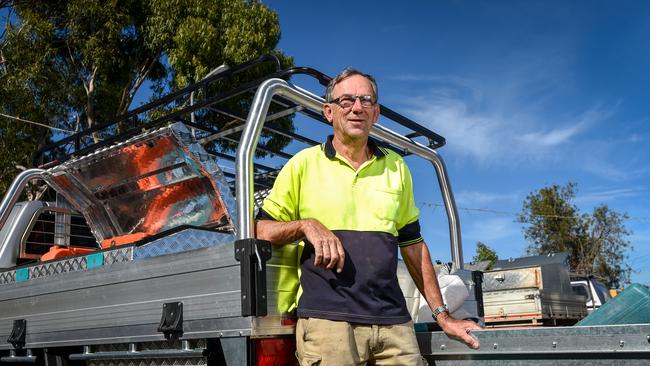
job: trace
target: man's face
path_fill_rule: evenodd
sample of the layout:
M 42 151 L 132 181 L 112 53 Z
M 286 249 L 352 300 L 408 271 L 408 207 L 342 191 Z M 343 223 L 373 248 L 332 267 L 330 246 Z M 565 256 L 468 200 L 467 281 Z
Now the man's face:
M 326 103 L 324 106 L 324 114 L 328 121 L 333 124 L 334 129 L 334 133 L 341 141 L 364 139 L 368 137 L 372 125 L 377 121 L 379 114 L 379 106 L 376 102 L 372 106 L 366 107 L 362 105 L 361 100 L 357 99 L 351 107 L 346 109 L 335 103 Z M 353 75 L 344 79 L 335 85 L 332 92 L 332 99 L 335 100 L 343 96 L 365 96 L 369 95 L 375 98 L 370 81 L 366 78 L 360 75 Z

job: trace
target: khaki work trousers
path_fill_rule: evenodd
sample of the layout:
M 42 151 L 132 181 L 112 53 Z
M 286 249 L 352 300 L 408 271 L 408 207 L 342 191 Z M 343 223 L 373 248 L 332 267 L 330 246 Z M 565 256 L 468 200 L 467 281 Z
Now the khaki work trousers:
M 297 349 L 296 355 L 301 366 L 311 366 L 315 365 L 326 366 L 388 365 L 405 366 L 420 366 L 425 364 L 420 354 L 412 321 L 396 325 L 374 325 L 356 324 L 340 321 L 334 321 L 312 318 L 299 318 L 296 329 Z

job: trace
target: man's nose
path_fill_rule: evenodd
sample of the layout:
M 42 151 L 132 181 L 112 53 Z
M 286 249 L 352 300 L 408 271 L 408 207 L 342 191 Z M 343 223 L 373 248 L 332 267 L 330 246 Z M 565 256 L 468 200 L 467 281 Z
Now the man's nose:
M 356 113 L 359 113 L 363 111 L 364 109 L 364 108 L 361 103 L 361 99 L 360 98 L 356 98 L 352 106 L 352 111 Z

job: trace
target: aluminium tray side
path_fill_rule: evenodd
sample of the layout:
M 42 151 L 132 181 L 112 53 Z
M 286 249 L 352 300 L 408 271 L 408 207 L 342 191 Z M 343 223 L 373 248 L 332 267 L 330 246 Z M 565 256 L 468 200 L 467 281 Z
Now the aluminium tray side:
M 27 319 L 27 347 L 40 347 L 162 340 L 162 334 L 157 331 L 164 303 L 178 301 L 183 302 L 184 338 L 263 336 L 293 333 L 294 325 L 285 319 L 292 317 L 291 306 L 295 299 L 298 284 L 297 273 L 297 257 L 298 249 L 297 245 L 273 246 L 273 256 L 267 263 L 267 292 L 268 316 L 256 318 L 242 317 L 240 296 L 241 282 L 239 262 L 234 260 L 234 243 L 223 243 L 216 246 L 113 264 L 95 269 L 61 273 L 46 277 L 0 286 L 0 339 L 9 337 L 15 319 Z M 10 349 L 10 344 L 0 344 L 0 349 Z
M 423 355 L 431 365 L 444 366 L 458 365 L 477 366 L 486 366 L 490 365 L 509 366 L 540 365 L 549 366 L 570 365 L 581 366 L 588 365 L 650 365 L 650 324 L 638 324 L 636 325 L 593 326 L 583 327 L 539 327 L 515 329 L 494 329 L 472 332 L 479 340 L 482 347 L 478 350 L 472 350 L 460 342 L 450 339 L 441 332 L 420 332 L 416 333 L 420 349 Z
M 219 334 L 225 336 L 251 333 L 251 319 L 241 317 L 240 284 L 240 265 L 234 258 L 234 243 L 227 243 L 222 245 L 113 265 L 81 272 L 64 273 L 49 277 L 5 285 L 0 292 L 0 337 L 5 339 L 10 335 L 14 319 L 27 319 L 27 348 L 77 344 L 90 344 L 153 340 L 163 339 L 162 334 L 157 332 L 164 302 L 183 301 L 185 338 Z M 10 344 L 0 344 L 0 349 L 10 349 Z

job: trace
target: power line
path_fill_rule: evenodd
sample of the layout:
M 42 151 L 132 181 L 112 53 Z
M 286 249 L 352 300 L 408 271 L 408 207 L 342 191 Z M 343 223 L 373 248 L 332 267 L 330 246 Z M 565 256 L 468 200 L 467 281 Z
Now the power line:
M 47 128 L 53 130 L 55 130 L 70 134 L 74 134 L 76 132 L 72 131 L 63 129 L 51 126 L 37 122 L 32 121 L 23 119 L 16 117 L 0 113 L 0 116 L 18 121 L 32 124 Z
M 459 210 L 465 211 L 469 213 L 474 212 L 495 214 L 518 217 L 520 213 L 506 211 L 502 211 L 493 209 L 481 208 L 477 208 L 457 207 L 458 211 Z M 554 215 L 534 214 L 526 215 L 528 216 L 541 217 L 563 219 L 577 219 L 581 216 L 570 216 Z M 420 201 L 419 204 L 430 207 L 435 208 L 441 207 L 445 208 L 444 204 L 424 201 Z M 646 216 L 639 216 L 637 217 L 629 217 L 625 220 L 642 221 L 650 221 L 650 217 Z
M 640 256 L 633 258 L 632 258 L 631 262 L 632 264 L 637 263 L 650 263 L 650 253 L 647 253 Z

